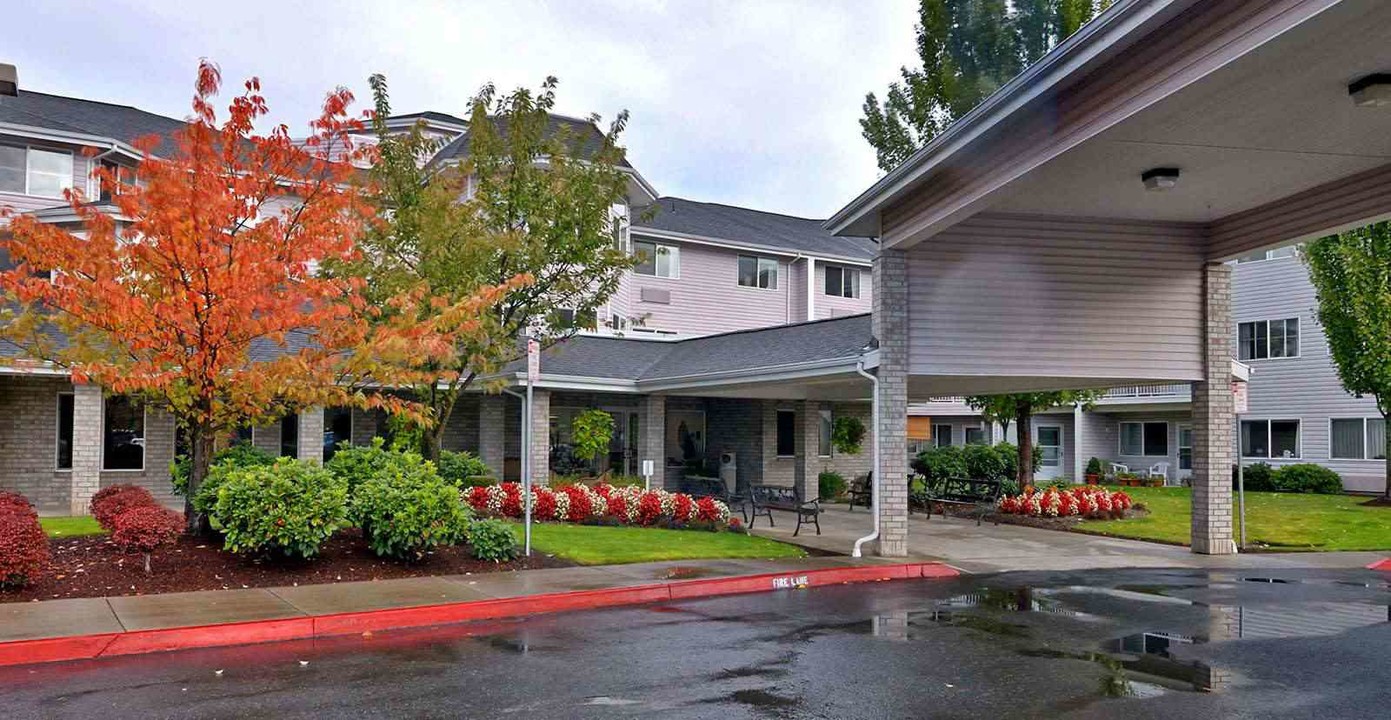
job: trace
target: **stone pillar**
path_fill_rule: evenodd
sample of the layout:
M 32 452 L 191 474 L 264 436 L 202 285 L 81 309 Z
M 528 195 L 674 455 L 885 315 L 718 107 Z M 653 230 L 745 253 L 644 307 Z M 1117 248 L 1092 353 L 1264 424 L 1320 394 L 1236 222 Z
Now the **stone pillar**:
M 548 485 L 550 477 L 549 464 L 550 442 L 549 432 L 550 428 L 549 418 L 550 394 L 548 390 L 535 389 L 532 395 L 532 418 L 530 438 L 531 446 L 531 462 L 530 471 L 533 485 Z
M 809 500 L 819 497 L 819 475 L 821 468 L 821 462 L 819 456 L 820 417 L 821 403 L 812 401 L 805 401 L 798 404 L 797 411 L 799 416 L 798 431 L 798 450 L 797 487 L 803 499 Z
M 1193 383 L 1192 406 L 1193 449 L 1191 547 L 1193 552 L 1204 554 L 1235 554 L 1236 548 L 1233 540 L 1231 467 L 1233 460 L 1234 403 L 1230 388 L 1232 328 L 1230 309 L 1230 268 L 1224 264 L 1212 263 L 1204 267 L 1204 306 L 1203 349 L 1204 381 Z
M 880 447 L 880 459 L 874 473 L 880 487 L 879 509 L 881 528 L 877 554 L 888 557 L 901 557 L 907 554 L 907 423 L 908 327 L 907 258 L 904 250 L 886 249 L 880 252 L 873 265 L 873 330 L 879 349 L 878 384 L 879 420 L 877 429 Z
M 506 396 L 487 394 L 480 398 L 479 407 L 479 457 L 492 471 L 495 477 L 500 480 L 504 479 L 505 448 L 505 434 L 507 430 L 505 420 Z
M 302 409 L 298 414 L 298 432 L 297 459 L 321 464 L 323 456 L 324 426 L 324 408 L 316 406 Z
M 88 513 L 91 499 L 100 487 L 104 418 L 104 397 L 100 387 L 88 384 L 74 384 L 72 467 L 70 475 L 70 515 L 84 515 Z
M 666 397 L 653 395 L 643 398 L 639 426 L 638 459 L 638 468 L 641 472 L 643 461 L 651 460 L 653 464 L 653 473 L 651 481 L 653 488 L 665 488 L 666 478 L 666 451 L 665 447 L 666 431 Z

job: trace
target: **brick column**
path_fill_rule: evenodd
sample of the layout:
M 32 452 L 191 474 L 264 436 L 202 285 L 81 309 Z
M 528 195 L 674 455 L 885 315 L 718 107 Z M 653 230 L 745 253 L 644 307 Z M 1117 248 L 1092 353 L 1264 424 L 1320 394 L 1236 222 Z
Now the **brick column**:
M 879 421 L 876 430 L 879 434 L 880 458 L 874 474 L 880 485 L 880 536 L 877 554 L 888 557 L 901 557 L 907 555 L 907 518 L 908 514 L 906 433 L 907 427 L 908 329 L 907 257 L 904 250 L 882 249 L 873 266 L 873 326 L 879 349 L 878 383 Z
M 100 486 L 104 417 L 104 398 L 100 387 L 88 384 L 75 384 L 74 389 L 72 467 L 70 475 L 70 514 L 83 515 L 88 513 L 91 499 Z
M 653 395 L 643 399 L 639 424 L 638 461 L 638 469 L 641 471 L 643 461 L 649 460 L 653 462 L 652 488 L 665 488 L 666 478 L 666 451 L 665 447 L 666 427 L 665 413 L 666 397 Z
M 1234 404 L 1230 389 L 1230 372 L 1232 333 L 1230 306 L 1230 267 L 1213 262 L 1204 267 L 1204 381 L 1193 383 L 1192 398 L 1193 459 L 1192 492 L 1191 546 L 1193 552 L 1204 554 L 1232 554 L 1237 551 L 1233 540 L 1231 467 L 1233 460 L 1233 444 Z
M 500 480 L 504 478 L 505 442 L 505 418 L 506 396 L 487 394 L 480 398 L 479 407 L 479 457 L 492 471 L 495 477 Z
M 297 459 L 318 463 L 322 463 L 323 453 L 324 427 L 324 411 L 322 407 L 317 406 L 303 409 L 298 413 L 298 426 Z
M 532 406 L 531 443 L 531 466 L 530 471 L 533 485 L 548 485 L 550 477 L 549 466 L 550 439 L 549 434 L 549 415 L 550 391 L 537 389 L 533 391 Z
M 812 401 L 806 401 L 798 404 L 797 411 L 799 416 L 798 431 L 798 453 L 797 486 L 803 499 L 810 500 L 819 496 L 819 476 L 821 465 L 819 454 L 819 437 L 820 433 L 819 414 L 821 403 Z

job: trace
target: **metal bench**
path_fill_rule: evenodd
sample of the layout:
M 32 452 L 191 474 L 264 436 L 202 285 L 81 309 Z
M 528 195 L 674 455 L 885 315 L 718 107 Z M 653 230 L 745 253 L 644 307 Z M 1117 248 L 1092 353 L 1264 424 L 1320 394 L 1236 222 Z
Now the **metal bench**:
M 848 510 L 852 511 L 858 505 L 872 510 L 872 489 L 873 471 L 856 478 L 852 481 L 847 492 L 850 502 Z
M 802 524 L 807 523 L 814 524 L 818 536 L 822 533 L 819 524 L 819 516 L 822 512 L 818 497 L 805 502 L 796 488 L 765 485 L 753 485 L 750 489 L 750 497 L 752 510 L 748 525 L 751 529 L 760 515 L 766 516 L 770 527 L 774 527 L 772 509 L 796 513 L 797 524 L 793 537 L 798 535 Z
M 750 521 L 748 502 L 744 496 L 736 493 L 730 493 L 724 481 L 718 478 L 692 475 L 687 474 L 683 477 L 680 483 L 680 491 L 693 497 L 711 497 L 723 502 L 733 511 L 738 511 L 746 524 Z
M 927 518 L 931 519 L 933 503 L 965 505 L 974 505 L 977 509 L 977 526 L 982 524 L 983 516 L 997 506 L 1002 490 L 1002 484 L 996 480 L 961 478 L 926 479 L 927 500 L 926 505 Z

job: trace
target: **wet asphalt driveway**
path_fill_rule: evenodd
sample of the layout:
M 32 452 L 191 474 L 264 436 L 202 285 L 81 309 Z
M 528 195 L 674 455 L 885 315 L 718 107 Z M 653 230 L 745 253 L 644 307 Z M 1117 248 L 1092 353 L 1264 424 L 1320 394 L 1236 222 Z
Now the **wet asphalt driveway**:
M 1234 572 L 1130 570 L 997 575 L 816 589 L 561 615 L 492 625 L 459 626 L 336 641 L 202 651 L 0 670 L 0 714 L 7 718 L 226 717 L 810 717 L 843 718 L 970 717 L 1385 718 L 1391 711 L 1391 596 L 1386 575 L 1370 572 Z

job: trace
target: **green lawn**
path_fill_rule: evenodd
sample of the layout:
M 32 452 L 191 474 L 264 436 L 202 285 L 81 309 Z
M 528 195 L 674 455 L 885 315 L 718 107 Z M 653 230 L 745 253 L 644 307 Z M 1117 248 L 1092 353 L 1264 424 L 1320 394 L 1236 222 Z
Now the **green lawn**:
M 51 537 L 72 537 L 102 534 L 106 532 L 97 523 L 95 519 L 89 516 L 41 517 L 39 522 L 47 535 Z
M 1362 505 L 1370 498 L 1357 496 L 1248 492 L 1246 496 L 1247 543 L 1268 545 L 1274 550 L 1391 550 L 1391 507 L 1369 507 Z M 1128 488 L 1123 489 L 1150 510 L 1150 514 L 1142 518 L 1101 521 L 1090 520 L 1080 523 L 1079 529 L 1115 536 L 1188 544 L 1190 535 L 1191 490 L 1187 488 Z M 1238 515 L 1234 504 L 1234 523 Z
M 805 553 L 798 547 L 764 538 L 733 533 L 632 527 L 578 525 L 555 523 L 533 524 L 533 550 L 561 557 L 583 565 L 619 564 L 670 560 L 740 558 L 764 559 L 802 557 Z M 514 527 L 520 541 L 523 530 L 519 523 Z

